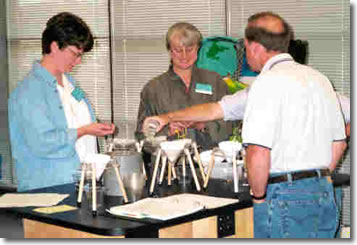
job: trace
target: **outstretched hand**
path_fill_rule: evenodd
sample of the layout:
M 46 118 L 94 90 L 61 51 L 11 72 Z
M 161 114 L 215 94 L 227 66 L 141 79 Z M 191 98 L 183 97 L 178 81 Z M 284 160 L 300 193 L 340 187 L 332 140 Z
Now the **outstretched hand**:
M 77 129 L 79 130 L 78 131 L 78 138 L 85 135 L 102 136 L 110 135 L 114 133 L 115 127 L 115 125 L 113 124 L 101 123 L 92 123 Z

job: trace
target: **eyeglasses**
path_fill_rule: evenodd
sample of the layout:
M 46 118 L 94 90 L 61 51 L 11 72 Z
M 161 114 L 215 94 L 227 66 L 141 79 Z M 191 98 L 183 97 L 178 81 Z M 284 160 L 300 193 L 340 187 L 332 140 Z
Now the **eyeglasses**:
M 178 48 L 171 48 L 171 51 L 176 54 L 178 55 L 182 55 L 184 52 L 189 55 L 192 54 L 197 51 L 197 46 L 188 46 L 190 47 Z
M 71 55 L 73 55 L 77 58 L 82 58 L 83 54 L 82 52 L 77 52 L 72 49 L 69 47 L 66 48 L 73 54 Z

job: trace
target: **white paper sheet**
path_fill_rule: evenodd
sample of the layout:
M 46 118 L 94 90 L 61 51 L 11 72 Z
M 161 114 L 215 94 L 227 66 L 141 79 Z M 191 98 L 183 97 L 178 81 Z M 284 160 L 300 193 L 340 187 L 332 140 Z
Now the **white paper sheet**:
M 155 219 L 166 220 L 182 216 L 196 212 L 205 208 L 210 209 L 221 207 L 231 204 L 239 202 L 239 199 L 220 198 L 216 197 L 193 194 L 189 194 L 185 193 L 162 198 L 146 198 L 132 204 L 123 205 L 112 207 L 108 212 L 114 215 L 125 216 L 135 218 L 151 218 Z
M 46 193 L 36 193 L 32 194 L 28 193 L 24 194 L 20 193 L 9 193 L 2 195 L 0 198 L 0 208 L 19 207 L 25 207 L 32 206 L 41 207 L 57 205 L 60 202 L 69 196 L 69 194 Z

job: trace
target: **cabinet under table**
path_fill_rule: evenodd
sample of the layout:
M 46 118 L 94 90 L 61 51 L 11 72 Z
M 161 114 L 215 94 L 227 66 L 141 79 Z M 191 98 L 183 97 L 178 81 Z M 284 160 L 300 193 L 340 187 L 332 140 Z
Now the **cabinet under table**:
M 191 214 L 186 215 L 165 221 L 147 218 L 143 219 L 138 219 L 123 217 L 116 217 L 104 211 L 114 203 L 122 203 L 121 197 L 107 197 L 106 204 L 110 205 L 98 209 L 98 216 L 93 216 L 87 205 L 85 198 L 82 202 L 82 205 L 75 210 L 51 214 L 46 214 L 35 212 L 32 207 L 24 208 L 15 208 L 12 210 L 21 215 L 23 219 L 24 234 L 25 238 L 219 238 L 223 237 L 236 238 L 253 238 L 253 209 L 252 204 L 247 187 L 241 188 L 241 192 L 234 194 L 232 184 L 217 182 L 213 180 L 207 189 L 200 192 L 195 191 L 194 186 L 182 187 L 182 185 L 174 183 L 172 186 L 160 186 L 155 194 L 156 196 L 161 197 L 182 193 L 190 193 L 230 198 L 238 198 L 240 202 L 213 209 L 204 209 Z M 71 195 L 60 204 L 76 206 L 76 199 L 77 195 L 74 184 L 58 186 L 32 191 L 38 193 L 68 193 Z

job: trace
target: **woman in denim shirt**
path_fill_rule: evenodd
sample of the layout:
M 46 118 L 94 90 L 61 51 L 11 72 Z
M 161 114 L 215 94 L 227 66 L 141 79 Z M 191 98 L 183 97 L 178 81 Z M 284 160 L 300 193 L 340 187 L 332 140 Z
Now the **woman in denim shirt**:
M 84 53 L 90 51 L 93 46 L 93 37 L 89 28 L 83 20 L 73 14 L 64 12 L 50 18 L 42 35 L 42 59 L 34 62 L 32 69 L 24 79 L 10 95 L 8 106 L 9 110 L 10 139 L 18 183 L 17 191 L 23 191 L 57 185 L 71 183 L 73 174 L 79 166 L 85 155 L 89 153 L 97 153 L 96 136 L 104 136 L 114 133 L 114 125 L 96 123 L 94 114 L 89 102 L 80 88 L 76 87 L 74 80 L 68 73 L 80 62 Z

